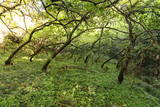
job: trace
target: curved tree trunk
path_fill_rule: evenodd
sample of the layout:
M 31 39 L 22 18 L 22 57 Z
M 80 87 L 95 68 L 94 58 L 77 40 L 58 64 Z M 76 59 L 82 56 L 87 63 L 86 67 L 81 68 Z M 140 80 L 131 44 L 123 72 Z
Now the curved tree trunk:
M 47 72 L 48 67 L 52 60 L 63 50 L 70 44 L 72 40 L 68 40 L 64 45 L 63 43 L 63 46 L 59 48 L 56 52 L 52 54 L 51 58 L 49 58 L 43 66 L 42 69 L 43 72 Z
M 70 33 L 67 38 L 67 41 L 61 46 L 63 47 L 60 47 L 54 54 L 53 52 L 51 58 L 49 58 L 43 66 L 42 68 L 42 72 L 47 72 L 48 67 L 52 60 L 63 50 L 76 38 L 80 36 L 83 32 L 72 38 L 72 37 L 74 33 L 77 29 L 84 19 L 84 17 L 82 17 L 80 21 L 73 29 Z
M 16 49 L 8 58 L 5 62 L 5 65 L 11 65 L 12 63 L 11 64 L 12 59 L 16 54 L 17 52 L 21 50 L 24 46 L 28 44 L 31 40 L 29 40 L 25 42 Z
M 18 47 L 18 48 L 14 51 L 12 53 L 5 62 L 5 65 L 11 65 L 12 63 L 11 62 L 13 58 L 23 47 L 29 43 L 30 43 L 34 33 L 39 31 L 46 27 L 47 26 L 51 25 L 51 23 L 52 25 L 54 21 L 49 21 L 51 22 L 47 22 L 33 29 L 29 36 L 29 39 Z
M 41 51 L 44 47 L 43 45 L 42 47 L 41 47 L 37 50 L 33 53 L 35 54 L 32 54 L 30 58 L 30 62 L 32 62 L 33 57 L 40 53 Z
M 123 82 L 124 77 L 124 73 L 128 71 L 128 66 L 131 60 L 132 60 L 130 54 L 133 49 L 135 45 L 135 38 L 133 34 L 133 26 L 131 22 L 128 18 L 129 17 L 125 16 L 126 22 L 128 25 L 128 27 L 129 35 L 128 35 L 130 43 L 128 48 L 127 49 L 125 58 L 126 58 L 124 61 L 121 66 L 120 72 L 118 76 L 118 80 L 120 84 Z

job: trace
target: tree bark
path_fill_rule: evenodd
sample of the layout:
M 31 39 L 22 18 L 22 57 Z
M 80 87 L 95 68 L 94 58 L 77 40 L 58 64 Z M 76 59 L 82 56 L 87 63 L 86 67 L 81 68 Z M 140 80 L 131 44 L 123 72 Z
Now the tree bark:
M 23 47 L 29 43 L 30 43 L 34 33 L 39 31 L 46 27 L 47 26 L 51 26 L 49 25 L 53 24 L 54 21 L 49 21 L 51 22 L 47 22 L 33 29 L 29 36 L 29 39 L 18 47 L 15 51 L 12 52 L 12 53 L 5 62 L 5 65 L 11 65 L 12 63 L 11 62 L 13 58 Z
M 47 60 L 45 64 L 44 64 L 42 68 L 42 72 L 46 72 L 47 74 L 47 70 L 49 65 L 54 58 L 63 50 L 71 43 L 71 40 L 67 40 L 69 41 L 65 41 L 67 42 L 54 53 L 52 54 L 51 58 Z
M 18 51 L 19 51 L 26 45 L 31 41 L 29 40 L 25 42 L 16 49 L 8 58 L 5 62 L 5 65 L 11 65 L 12 63 L 11 64 L 12 59 L 16 54 Z

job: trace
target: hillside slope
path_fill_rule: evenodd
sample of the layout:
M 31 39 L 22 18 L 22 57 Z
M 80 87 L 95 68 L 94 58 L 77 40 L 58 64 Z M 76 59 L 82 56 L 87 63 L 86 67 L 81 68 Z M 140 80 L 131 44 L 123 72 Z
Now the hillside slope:
M 120 85 L 117 82 L 117 77 L 118 73 L 116 69 L 114 64 L 108 64 L 108 69 L 101 69 L 99 63 L 85 65 L 84 63 L 80 62 L 75 62 L 71 60 L 65 59 L 61 57 L 53 61 L 49 69 L 50 73 L 46 75 L 46 74 L 41 72 L 41 67 L 45 59 L 41 58 L 42 57 L 36 58 L 31 64 L 28 60 L 28 57 L 21 57 L 15 60 L 15 64 L 12 66 L 3 66 L 3 62 L 6 57 L 1 57 L 0 60 L 1 65 L 0 66 L 0 106 L 3 107 L 63 107 L 160 107 L 160 98 L 154 96 L 146 91 L 145 88 L 140 86 L 139 84 L 146 84 L 140 80 L 128 75 L 125 79 L 124 83 Z

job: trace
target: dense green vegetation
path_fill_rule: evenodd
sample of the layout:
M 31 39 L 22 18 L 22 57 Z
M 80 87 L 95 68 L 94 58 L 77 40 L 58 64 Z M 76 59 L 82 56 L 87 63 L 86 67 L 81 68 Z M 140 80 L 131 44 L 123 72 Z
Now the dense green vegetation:
M 159 107 L 160 105 L 160 6 L 160 0 L 1 0 L 0 3 L 0 59 L 0 107 Z
M 0 105 L 5 107 L 18 106 L 22 107 L 25 106 L 30 106 L 34 107 L 41 106 L 46 106 L 48 107 L 55 106 L 59 107 L 64 106 L 91 107 L 110 107 L 114 106 L 119 107 L 150 107 L 150 106 L 154 107 L 158 107 L 160 99 L 158 94 L 160 91 L 156 90 L 155 92 L 149 91 L 148 92 L 145 90 L 153 90 L 154 88 L 139 80 L 130 76 L 127 77 L 125 81 L 122 85 L 117 84 L 117 77 L 118 73 L 115 67 L 115 64 L 108 64 L 108 70 L 104 69 L 104 70 L 100 68 L 100 64 L 92 64 L 86 65 L 81 61 L 76 63 L 71 60 L 65 59 L 62 57 L 58 57 L 52 64 L 53 68 L 50 68 L 51 73 L 47 75 L 40 70 L 41 66 L 46 59 L 41 57 L 42 56 L 37 57 L 33 63 L 29 63 L 27 55 L 26 57 L 21 57 L 15 60 L 18 62 L 14 65 L 9 67 L 1 67 L 0 78 L 1 83 L 0 88 Z M 66 65 L 71 67 L 65 70 Z M 3 62 L 5 58 L 0 60 Z M 87 69 L 81 69 L 85 67 Z

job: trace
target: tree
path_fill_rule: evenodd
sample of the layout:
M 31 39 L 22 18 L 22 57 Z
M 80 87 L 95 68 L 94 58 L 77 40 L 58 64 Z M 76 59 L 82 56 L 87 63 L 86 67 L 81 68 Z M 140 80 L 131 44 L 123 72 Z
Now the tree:
M 43 66 L 42 69 L 43 72 L 47 72 L 47 69 L 51 61 L 67 47 L 68 47 L 74 42 L 75 44 L 77 39 L 78 42 L 82 35 L 88 32 L 92 31 L 92 35 L 98 34 L 97 31 L 100 32 L 96 40 L 91 43 L 91 49 L 88 50 L 88 54 L 85 61 L 86 63 L 90 54 L 99 40 L 100 42 L 102 37 L 107 31 L 111 36 L 113 38 L 119 38 L 120 41 L 126 41 L 124 45 L 125 45 L 119 53 L 124 55 L 118 55 L 121 57 L 118 62 L 120 72 L 118 78 L 120 84 L 123 80 L 124 73 L 128 72 L 128 68 L 132 61 L 134 61 L 134 57 L 133 52 L 137 49 L 135 49 L 139 44 L 139 39 L 144 33 L 151 38 L 148 40 L 150 40 L 148 48 L 152 47 L 154 44 L 158 44 L 157 39 L 155 39 L 153 31 L 155 26 L 151 24 L 154 22 L 149 22 L 151 18 L 157 21 L 158 19 L 159 11 L 158 13 L 159 8 L 157 6 L 158 2 L 151 3 L 150 1 L 128 0 L 126 2 L 118 0 L 99 0 L 101 1 L 93 0 L 77 0 L 73 1 L 67 0 L 40 0 L 32 1 L 28 0 L 27 2 L 20 0 L 20 3 L 24 3 L 21 8 L 17 8 L 17 11 L 21 12 L 25 19 L 25 14 L 27 7 L 28 9 L 27 5 L 31 4 L 32 9 L 37 9 L 36 15 L 33 11 L 32 16 L 34 13 L 34 18 L 36 18 L 35 22 L 37 27 L 36 27 L 31 30 L 26 30 L 29 37 L 26 41 L 20 44 L 18 48 L 14 50 L 5 62 L 5 65 L 10 65 L 14 57 L 20 50 L 31 42 L 34 37 L 44 37 L 48 36 L 55 43 L 52 43 L 58 47 L 55 52 L 52 52 L 51 58 L 48 59 Z M 17 5 L 9 8 L 2 5 L 1 7 L 5 9 L 5 11 L 13 9 L 20 5 Z M 49 45 L 44 45 L 38 49 L 36 53 L 31 56 L 33 57 L 41 51 L 41 49 Z M 102 66 L 107 62 L 113 58 L 106 60 Z M 150 16 L 149 18 L 143 17 L 146 15 Z M 155 14 L 156 18 L 151 16 Z M 146 49 L 141 49 L 138 51 L 142 51 Z M 105 36 L 105 38 L 109 38 L 109 36 Z M 1 13 L 4 14 L 5 12 Z M 24 10 L 22 8 L 23 6 Z M 152 27 L 149 26 L 152 25 Z M 101 44 L 101 42 L 98 43 Z

